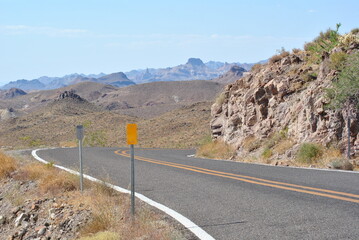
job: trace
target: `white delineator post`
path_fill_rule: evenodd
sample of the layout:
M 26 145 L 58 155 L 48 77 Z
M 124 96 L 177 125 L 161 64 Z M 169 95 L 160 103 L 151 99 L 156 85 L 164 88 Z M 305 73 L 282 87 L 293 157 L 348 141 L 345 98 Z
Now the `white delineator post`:
M 79 153 L 80 171 L 80 187 L 81 193 L 83 190 L 83 169 L 82 152 L 82 144 L 84 135 L 83 131 L 83 127 L 82 125 L 78 125 L 76 128 L 77 137 L 79 144 Z

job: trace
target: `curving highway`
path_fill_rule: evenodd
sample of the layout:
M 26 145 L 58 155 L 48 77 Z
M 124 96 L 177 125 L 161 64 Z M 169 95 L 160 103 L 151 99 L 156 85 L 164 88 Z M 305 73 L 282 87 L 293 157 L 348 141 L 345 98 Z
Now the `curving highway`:
M 186 157 L 193 154 L 194 150 L 148 149 L 135 149 L 136 191 L 152 199 L 173 209 L 193 221 L 216 239 L 334 239 L 359 239 L 359 173 L 336 171 L 317 170 L 281 167 Z M 104 148 L 84 148 L 83 156 L 85 173 L 100 179 L 111 179 L 113 183 L 124 188 L 129 188 L 130 180 L 130 162 L 128 149 Z M 40 150 L 37 154 L 44 159 L 69 168 L 78 169 L 78 150 L 71 148 Z

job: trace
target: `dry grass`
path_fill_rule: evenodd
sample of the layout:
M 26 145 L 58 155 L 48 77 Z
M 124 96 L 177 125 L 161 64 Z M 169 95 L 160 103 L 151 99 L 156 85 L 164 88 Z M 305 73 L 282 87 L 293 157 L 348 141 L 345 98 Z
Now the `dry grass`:
M 83 237 L 78 240 L 116 240 L 120 239 L 119 235 L 117 233 L 106 231 L 102 232 L 99 232 L 93 235 L 94 236 L 84 237 Z
M 8 156 L 1 152 L 0 153 L 0 178 L 4 178 L 9 177 L 12 172 L 16 170 L 17 166 L 16 160 L 13 158 Z
M 205 144 L 199 147 L 196 153 L 197 156 L 202 157 L 216 159 L 228 159 L 234 156 L 235 152 L 235 151 L 234 147 L 228 144 L 221 140 L 215 140 L 215 141 Z
M 294 143 L 295 144 L 293 140 L 286 138 L 281 140 L 279 140 L 281 141 L 277 143 L 273 148 L 273 152 L 278 154 L 281 155 L 283 154 L 288 150 L 293 147 Z
M 245 150 L 249 152 L 253 151 L 253 150 L 257 149 L 261 146 L 261 142 L 257 138 L 252 135 L 251 135 L 247 137 L 243 140 L 243 141 L 242 145 L 244 149 Z
M 120 193 L 102 184 L 90 182 L 85 179 L 85 189 L 82 193 L 78 191 L 79 181 L 78 177 L 53 167 L 53 164 L 29 163 L 22 162 L 17 169 L 16 166 L 18 161 L 3 154 L 0 154 L 0 160 L 2 160 L 1 171 L 4 172 L 3 176 L 7 176 L 11 172 L 16 170 L 16 174 L 14 178 L 24 181 L 31 180 L 37 182 L 39 190 L 31 193 L 31 196 L 36 198 L 44 195 L 54 197 L 66 195 L 66 202 L 71 204 L 76 208 L 82 208 L 89 209 L 92 215 L 91 220 L 82 228 L 80 233 L 83 240 L 112 239 L 157 239 L 161 240 L 178 239 L 184 239 L 181 233 L 170 225 L 165 219 L 165 215 L 159 214 L 140 201 L 136 201 L 136 217 L 132 218 L 130 212 L 130 199 L 129 195 Z M 27 197 L 16 190 L 12 192 L 7 192 L 4 196 L 17 206 L 22 204 Z M 107 180 L 105 182 L 112 182 Z
M 78 177 L 56 169 L 50 164 L 45 165 L 40 163 L 34 163 L 26 165 L 21 167 L 18 174 L 17 173 L 17 178 L 24 179 L 39 180 L 39 187 L 42 193 L 46 193 L 57 194 L 65 192 L 72 191 L 79 189 Z
M 79 196 L 76 201 L 83 203 L 88 206 L 92 211 L 92 221 L 87 224 L 81 231 L 82 240 L 89 239 L 113 239 L 105 236 L 110 236 L 116 239 L 180 239 L 173 236 L 180 236 L 180 234 L 161 219 L 161 215 L 158 215 L 146 206 L 139 202 L 136 202 L 136 215 L 133 219 L 130 214 L 130 201 L 129 196 L 115 192 L 111 189 L 106 190 L 106 186 L 95 186 L 99 184 L 94 184 L 92 188 L 85 191 L 83 195 Z
M 77 147 L 78 145 L 77 141 L 75 140 L 71 141 L 63 141 L 59 143 L 59 146 L 62 147 L 69 147 L 67 148 Z
M 341 158 L 343 157 L 342 154 L 339 149 L 331 147 L 332 148 L 323 148 L 323 153 L 322 157 L 318 160 L 318 165 L 322 167 L 326 167 L 334 161 L 339 158 Z

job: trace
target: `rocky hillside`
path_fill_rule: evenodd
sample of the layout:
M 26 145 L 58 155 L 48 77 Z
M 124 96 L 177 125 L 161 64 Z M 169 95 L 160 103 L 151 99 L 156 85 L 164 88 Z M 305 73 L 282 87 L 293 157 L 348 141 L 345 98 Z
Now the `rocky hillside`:
M 97 78 L 89 77 L 83 77 L 81 76 L 73 80 L 69 85 L 74 84 L 81 82 L 94 82 L 111 85 L 117 87 L 123 87 L 133 85 L 135 85 L 135 83 L 127 78 L 127 77 L 124 73 L 120 72 L 116 73 L 114 73 Z
M 358 55 L 359 41 L 358 33 L 354 32 L 342 36 L 338 34 L 337 38 L 331 38 L 335 31 L 320 35 L 313 43 L 306 44 L 305 50 L 294 49 L 292 53 L 284 51 L 272 57 L 267 64 L 254 66 L 251 72 L 234 83 L 227 85 L 221 95 L 212 107 L 212 113 L 211 127 L 213 139 L 222 139 L 227 143 L 235 147 L 239 156 L 251 155 L 256 157 L 265 155 L 267 150 L 267 157 L 293 158 L 300 145 L 306 142 L 319 144 L 326 147 L 333 147 L 339 149 L 342 153 L 346 151 L 347 133 L 347 127 L 346 120 L 348 116 L 347 109 L 341 106 L 337 109 L 328 109 L 327 105 L 330 103 L 325 90 L 332 87 L 333 82 L 343 69 L 339 66 L 347 63 L 345 61 L 349 56 Z M 350 132 L 350 141 L 352 149 L 359 149 L 359 113 L 353 101 L 350 106 L 352 113 Z M 320 45 L 322 42 L 329 45 L 328 49 L 322 49 Z
M 124 109 L 143 107 L 147 107 L 159 105 L 163 106 L 170 104 L 175 104 L 180 105 L 189 104 L 206 101 L 213 101 L 214 97 L 224 88 L 221 84 L 209 81 L 178 81 L 174 82 L 158 82 L 135 85 L 118 89 L 100 97 L 94 103 L 109 110 Z
M 18 96 L 26 95 L 27 93 L 24 91 L 20 89 L 16 88 L 12 88 L 8 90 L 3 90 L 2 92 L 0 89 L 0 99 L 11 99 Z

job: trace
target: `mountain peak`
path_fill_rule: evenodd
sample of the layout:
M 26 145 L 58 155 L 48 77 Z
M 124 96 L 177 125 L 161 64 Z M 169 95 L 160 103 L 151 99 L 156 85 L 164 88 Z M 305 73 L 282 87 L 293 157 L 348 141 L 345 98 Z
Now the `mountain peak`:
M 122 72 L 118 72 L 110 74 L 100 77 L 99 79 L 112 79 L 117 78 L 121 79 L 128 80 L 127 76 Z
M 204 65 L 203 61 L 199 58 L 189 58 L 186 64 L 194 66 L 202 66 Z

